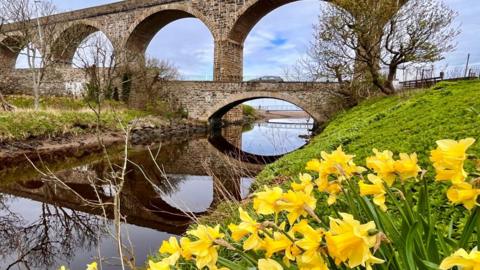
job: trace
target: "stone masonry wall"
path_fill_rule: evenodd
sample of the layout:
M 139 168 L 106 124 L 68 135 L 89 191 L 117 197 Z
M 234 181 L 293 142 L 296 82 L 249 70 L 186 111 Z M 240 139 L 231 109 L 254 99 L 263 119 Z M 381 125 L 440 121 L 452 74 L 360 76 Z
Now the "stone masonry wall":
M 318 121 L 323 122 L 327 120 L 335 113 L 343 108 L 343 104 L 336 93 L 339 87 L 337 84 L 321 83 L 262 83 L 252 82 L 236 83 L 179 81 L 166 83 L 161 86 L 163 91 L 167 90 L 175 95 L 180 103 L 188 112 L 189 117 L 203 121 L 207 121 L 215 114 L 223 109 L 228 108 L 225 112 L 237 105 L 249 100 L 260 98 L 274 98 L 290 102 L 302 108 Z M 161 92 L 159 88 L 151 93 L 145 93 L 137 89 L 132 96 L 130 102 L 132 106 L 139 108 L 144 108 L 148 102 L 160 97 L 154 93 Z

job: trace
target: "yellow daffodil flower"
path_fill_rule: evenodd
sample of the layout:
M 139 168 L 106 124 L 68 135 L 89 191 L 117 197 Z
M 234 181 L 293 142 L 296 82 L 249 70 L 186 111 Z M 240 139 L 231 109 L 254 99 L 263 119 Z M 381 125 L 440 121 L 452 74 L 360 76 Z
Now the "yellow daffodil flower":
M 58 269 L 61 270 L 66 270 L 68 269 L 64 266 L 62 266 Z
M 159 250 L 160 254 L 167 254 L 171 255 L 165 260 L 170 264 L 168 265 L 175 265 L 180 257 L 184 253 L 176 238 L 174 237 L 169 237 L 171 238 L 167 241 L 163 241 L 162 245 Z M 189 238 L 182 238 L 182 241 L 188 241 L 189 243 Z
M 306 170 L 311 171 L 317 172 L 320 173 L 321 171 L 321 164 L 320 160 L 316 159 L 311 159 L 313 160 L 308 161 L 306 165 Z
M 368 179 L 371 184 L 366 184 L 363 180 L 359 181 L 360 196 L 365 196 L 372 195 L 374 196 L 373 201 L 377 206 L 379 206 L 382 211 L 387 211 L 387 208 L 385 204 L 385 196 L 386 192 L 384 182 L 381 178 L 375 175 L 369 173 L 368 178 Z
M 299 174 L 299 177 L 300 183 L 295 182 L 295 181 L 291 183 L 291 188 L 295 191 L 302 191 L 309 194 L 313 189 L 312 176 L 309 174 L 305 174 L 307 173 L 303 174 Z
M 170 270 L 170 264 L 166 261 L 161 261 L 156 263 L 151 260 L 149 260 L 148 265 L 149 265 L 148 270 Z
M 369 234 L 376 229 L 374 221 L 364 224 L 360 224 L 360 222 L 354 219 L 352 215 L 344 213 L 340 213 L 341 219 L 330 218 L 330 230 L 325 235 L 328 251 L 331 257 L 335 259 L 335 264 L 346 263 L 351 269 L 361 265 L 365 267 L 374 262 L 383 262 L 383 260 L 378 259 L 374 261 L 370 249 L 375 246 L 376 240 L 376 236 Z
M 252 250 L 252 249 L 256 250 L 261 248 L 263 244 L 263 240 L 259 237 L 259 233 L 261 229 L 262 225 L 258 223 L 252 218 L 251 218 L 249 214 L 241 208 L 239 208 L 240 218 L 242 222 L 238 225 L 232 224 L 229 225 L 229 228 L 232 233 L 232 237 L 234 241 L 239 241 L 248 234 L 250 236 L 245 240 L 243 244 L 243 248 L 245 251 Z
M 288 212 L 287 217 L 290 224 L 294 224 L 295 221 L 301 216 L 307 216 L 309 211 L 306 211 L 306 206 L 313 210 L 315 209 L 316 205 L 316 200 L 310 193 L 306 193 L 302 191 L 294 191 L 290 190 L 285 194 L 283 195 L 281 200 L 278 201 L 278 205 L 284 210 Z
M 462 182 L 466 180 L 467 174 L 464 170 L 464 162 L 467 158 L 466 151 L 476 141 L 472 138 L 468 138 L 459 141 L 449 140 L 440 140 L 436 142 L 438 146 L 435 150 L 431 151 L 431 155 L 430 159 L 433 163 L 433 165 L 436 171 L 436 181 L 451 181 L 454 183 Z
M 403 153 L 400 154 L 400 159 L 396 161 L 395 162 L 394 166 L 395 170 L 400 177 L 401 181 L 405 181 L 411 178 L 416 178 L 421 170 L 420 166 L 418 164 L 418 159 L 416 153 L 414 153 L 410 155 Z
M 284 256 L 283 260 L 285 264 L 289 265 L 289 261 L 294 261 L 296 257 L 301 254 L 301 251 L 291 239 L 295 239 L 292 231 L 286 233 L 290 236 L 288 238 L 284 233 L 277 231 L 273 233 L 273 238 L 266 235 L 264 248 L 266 252 L 266 257 L 270 258 L 276 253 L 284 251 Z
M 340 183 L 336 182 L 330 182 L 328 186 L 325 191 L 326 192 L 330 195 L 329 196 L 327 200 L 327 204 L 330 205 L 331 205 L 335 204 L 337 200 L 337 196 L 342 190 Z
M 203 225 L 199 225 L 195 230 L 188 231 L 187 234 L 194 236 L 199 240 L 191 242 L 189 248 L 189 252 L 195 256 L 196 266 L 200 269 L 207 267 L 210 269 L 216 269 L 216 263 L 218 259 L 217 245 L 215 245 L 215 240 L 224 238 L 224 234 L 220 232 L 220 224 L 213 228 L 208 226 Z
M 303 238 L 295 242 L 297 246 L 301 248 L 304 251 L 303 254 L 299 255 L 296 260 L 300 269 L 310 269 L 329 270 L 325 262 L 321 249 L 321 245 L 324 234 L 324 231 L 321 229 L 315 229 L 310 226 L 306 220 L 302 220 L 293 227 L 292 231 L 302 234 Z
M 329 175 L 325 174 L 321 173 L 323 174 L 319 174 L 319 176 L 315 182 L 315 183 L 317 187 L 320 192 L 325 192 L 329 185 Z
M 258 270 L 283 270 L 283 268 L 279 263 L 272 259 L 260 259 L 258 262 Z
M 460 249 L 450 256 L 444 259 L 440 265 L 439 270 L 445 270 L 450 269 L 456 266 L 463 270 L 480 270 L 480 251 L 477 250 L 477 248 L 475 248 L 469 253 L 463 249 Z
M 255 197 L 253 201 L 253 207 L 258 214 L 267 215 L 271 214 L 275 214 L 281 211 L 281 210 L 277 203 L 283 196 L 283 191 L 280 187 L 275 187 L 271 189 L 265 186 L 265 191 L 256 193 L 254 195 Z
M 364 168 L 355 165 L 353 161 L 354 155 L 348 155 L 344 152 L 341 146 L 336 150 L 329 154 L 325 152 L 320 153 L 325 164 L 323 169 L 323 173 L 330 175 L 335 175 L 338 179 L 345 178 L 350 178 L 354 174 L 363 172 Z
M 470 210 L 477 205 L 477 198 L 480 194 L 480 189 L 473 188 L 472 184 L 465 182 L 459 182 L 450 187 L 447 192 L 447 196 L 450 201 L 455 204 L 463 204 L 466 209 Z
M 393 185 L 396 177 L 395 162 L 393 158 L 393 152 L 386 150 L 382 152 L 378 151 L 377 149 L 373 149 L 375 156 L 368 157 L 366 160 L 367 167 L 375 171 L 379 177 L 385 181 L 389 187 Z
M 98 268 L 97 262 L 93 262 L 89 264 L 87 264 L 87 269 L 85 270 L 97 270 Z

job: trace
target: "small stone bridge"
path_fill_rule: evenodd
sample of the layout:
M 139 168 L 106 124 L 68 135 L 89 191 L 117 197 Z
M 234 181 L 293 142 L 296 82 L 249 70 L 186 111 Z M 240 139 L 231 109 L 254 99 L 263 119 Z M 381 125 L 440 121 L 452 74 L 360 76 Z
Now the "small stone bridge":
M 227 110 L 244 101 L 260 97 L 276 98 L 291 102 L 307 111 L 318 121 L 324 121 L 334 112 L 339 109 L 337 91 L 339 86 L 322 83 L 242 83 L 243 75 L 243 49 L 245 40 L 252 29 L 261 19 L 275 9 L 297 0 L 139 0 L 129 0 L 107 5 L 69 12 L 41 18 L 41 24 L 50 25 L 54 24 L 56 28 L 52 37 L 53 43 L 46 50 L 55 66 L 46 77 L 42 90 L 46 93 L 63 94 L 87 81 L 83 72 L 72 67 L 74 54 L 83 40 L 95 32 L 103 32 L 111 42 L 117 55 L 143 55 L 150 42 L 157 32 L 170 23 L 183 18 L 197 18 L 209 29 L 214 41 L 214 82 L 173 82 L 166 86 L 175 91 L 174 95 L 188 111 L 191 118 L 206 120 L 223 115 Z M 31 77 L 26 70 L 15 69 L 16 60 L 24 44 L 15 44 L 17 35 L 21 34 L 20 28 L 22 24 L 12 24 L 4 26 L 6 33 L 0 36 L 0 66 L 3 67 L 0 78 L 10 88 L 15 85 L 13 92 L 28 89 Z M 145 93 L 140 89 L 134 89 L 132 104 L 137 107 L 143 106 L 152 93 Z M 29 42 L 36 45 L 40 42 L 37 36 Z M 32 28 L 37 26 L 32 22 Z

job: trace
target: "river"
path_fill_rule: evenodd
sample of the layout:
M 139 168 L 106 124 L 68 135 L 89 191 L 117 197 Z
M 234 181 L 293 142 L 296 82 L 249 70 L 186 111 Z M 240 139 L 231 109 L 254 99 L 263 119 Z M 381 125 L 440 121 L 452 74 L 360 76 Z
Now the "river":
M 306 119 L 276 119 L 247 126 L 231 126 L 210 134 L 189 136 L 146 147 L 133 147 L 129 154 L 130 162 L 127 167 L 126 181 L 121 194 L 122 214 L 127 220 L 123 225 L 124 239 L 129 240 L 137 265 L 142 265 L 149 254 L 154 254 L 163 240 L 172 235 L 181 235 L 191 222 L 190 213 L 200 216 L 226 198 L 241 200 L 247 196 L 254 177 L 261 171 L 265 164 L 305 145 L 313 125 Z M 109 233 L 114 230 L 111 219 L 104 220 L 102 216 L 113 217 L 107 206 L 106 212 L 91 202 L 110 203 L 117 189 L 104 179 L 112 179 L 108 168 L 122 164 L 116 158 L 121 154 L 113 151 L 110 162 L 98 156 L 71 160 L 62 164 L 40 164 L 39 170 L 46 173 L 50 168 L 58 179 L 54 181 L 49 174 L 43 175 L 32 168 L 11 171 L 15 173 L 0 183 L 0 269 L 56 269 L 63 264 L 74 270 L 85 269 L 86 264 L 101 257 L 104 270 L 119 269 L 115 245 Z M 94 189 L 92 183 L 101 188 Z

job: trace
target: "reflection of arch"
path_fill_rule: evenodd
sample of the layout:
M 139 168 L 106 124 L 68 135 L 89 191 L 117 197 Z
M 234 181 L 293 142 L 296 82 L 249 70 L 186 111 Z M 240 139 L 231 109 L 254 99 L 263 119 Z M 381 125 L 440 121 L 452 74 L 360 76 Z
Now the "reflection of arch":
M 266 156 L 258 155 L 246 152 L 237 147 L 232 144 L 220 134 L 216 133 L 208 137 L 209 143 L 213 146 L 218 150 L 226 155 L 242 162 L 253 164 L 269 164 L 274 162 L 283 156 L 283 155 Z
M 306 104 L 301 100 L 294 96 L 286 93 L 276 92 L 248 92 L 230 96 L 228 99 L 226 99 L 220 103 L 216 104 L 207 110 L 206 114 L 203 118 L 208 119 L 213 122 L 217 121 L 222 118 L 225 114 L 233 108 L 245 102 L 256 99 L 265 98 L 271 98 L 285 101 L 293 104 L 299 107 L 309 114 L 317 122 L 321 122 L 326 118 L 318 112 L 313 110 Z
M 81 22 L 70 24 L 57 36 L 53 39 L 55 40 L 51 49 L 52 57 L 54 61 L 59 62 L 63 64 L 70 65 L 72 64 L 75 53 L 80 45 L 87 37 L 96 32 L 101 32 L 109 39 L 110 43 L 112 39 L 103 31 L 101 29 L 100 25 L 93 22 L 87 21 L 81 21 Z
M 163 28 L 167 25 L 177 20 L 185 18 L 195 18 L 200 20 L 209 30 L 213 37 L 216 35 L 213 33 L 214 25 L 209 19 L 200 12 L 192 8 L 184 7 L 184 5 L 170 5 L 166 6 L 161 6 L 153 9 L 147 14 L 137 21 L 128 32 L 130 35 L 127 40 L 126 47 L 129 51 L 136 53 L 143 56 L 149 44 L 155 35 Z

